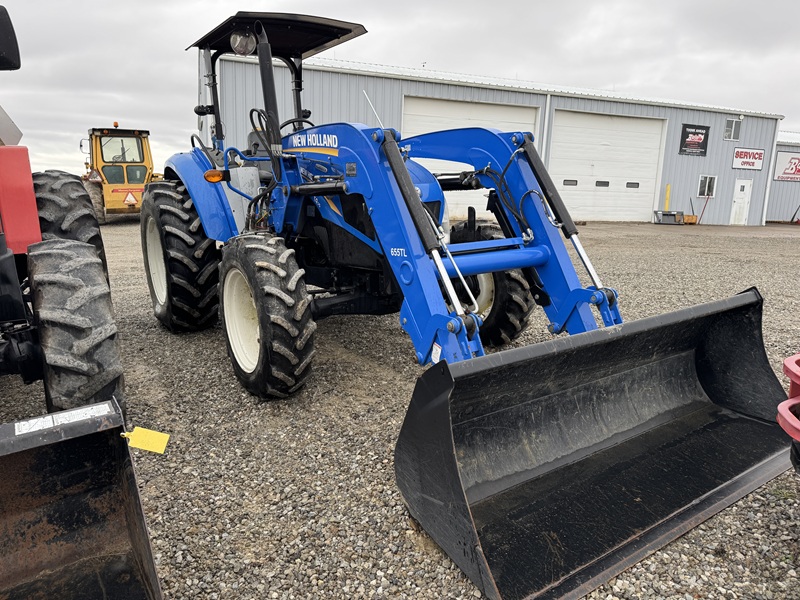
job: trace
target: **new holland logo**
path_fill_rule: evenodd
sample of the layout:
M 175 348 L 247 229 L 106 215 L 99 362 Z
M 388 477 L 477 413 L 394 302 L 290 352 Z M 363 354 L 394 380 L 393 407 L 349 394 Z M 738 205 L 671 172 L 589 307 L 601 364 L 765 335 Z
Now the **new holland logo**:
M 310 152 L 334 156 L 338 156 L 338 136 L 334 134 L 330 134 L 311 133 L 309 134 L 296 134 L 289 137 L 289 146 L 285 151 L 292 152 Z

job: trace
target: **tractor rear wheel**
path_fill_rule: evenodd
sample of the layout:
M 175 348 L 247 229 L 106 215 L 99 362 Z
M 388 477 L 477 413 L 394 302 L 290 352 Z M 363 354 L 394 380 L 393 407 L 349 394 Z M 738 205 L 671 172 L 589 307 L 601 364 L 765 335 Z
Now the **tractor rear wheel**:
M 215 241 L 207 237 L 193 202 L 184 185 L 175 181 L 163 181 L 147 185 L 144 193 L 140 218 L 142 246 L 147 280 L 155 315 L 159 321 L 171 331 L 199 331 L 214 325 L 218 317 L 218 269 L 220 254 Z
M 478 313 L 483 321 L 480 331 L 481 342 L 486 346 L 499 347 L 509 344 L 522 333 L 528 324 L 528 318 L 535 305 L 529 284 L 521 270 L 513 269 L 464 277 L 478 304 Z M 504 238 L 503 232 L 498 225 L 486 222 L 478 223 L 474 231 L 470 231 L 467 221 L 453 225 L 450 237 L 450 243 L 462 243 Z M 466 304 L 470 302 L 459 280 L 453 279 L 454 285 L 459 296 Z
M 123 372 L 109 286 L 102 263 L 93 245 L 73 240 L 50 239 L 29 246 L 28 267 L 34 317 L 44 358 L 44 386 L 48 411 L 69 409 L 114 398 L 125 414 L 125 399 L 123 393 Z
M 247 235 L 236 238 L 223 248 L 220 270 L 220 310 L 228 351 L 237 378 L 248 391 L 262 398 L 283 398 L 302 386 L 310 375 L 314 348 L 316 324 L 311 316 L 310 303 L 304 280 L 304 271 L 298 267 L 293 250 L 287 249 L 282 238 L 262 235 Z
M 91 244 L 95 247 L 107 275 L 107 262 L 97 217 L 94 210 L 91 199 L 79 177 L 65 172 L 54 170 L 47 171 L 32 174 L 41 231 L 43 240 L 60 239 L 75 240 Z

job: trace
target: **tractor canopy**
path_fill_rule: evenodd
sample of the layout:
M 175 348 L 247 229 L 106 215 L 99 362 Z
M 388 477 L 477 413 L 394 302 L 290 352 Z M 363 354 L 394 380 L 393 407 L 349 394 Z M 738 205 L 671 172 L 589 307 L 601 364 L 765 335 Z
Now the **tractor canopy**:
M 238 12 L 190 46 L 224 53 L 232 52 L 230 40 L 231 35 L 235 33 L 245 34 L 254 32 L 256 22 L 260 22 L 269 40 L 273 56 L 285 59 L 306 59 L 328 49 L 366 33 L 366 29 L 362 25 L 323 17 L 278 13 Z

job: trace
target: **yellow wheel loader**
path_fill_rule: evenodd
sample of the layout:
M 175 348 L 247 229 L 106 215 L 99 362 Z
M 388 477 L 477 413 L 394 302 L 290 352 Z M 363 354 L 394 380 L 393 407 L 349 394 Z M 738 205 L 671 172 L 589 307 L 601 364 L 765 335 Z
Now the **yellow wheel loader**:
M 81 140 L 80 149 L 90 157 L 85 164 L 87 172 L 83 177 L 85 187 L 89 193 L 99 222 L 104 224 L 108 215 L 139 214 L 144 186 L 160 177 L 153 174 L 153 164 L 149 141 L 149 131 L 138 129 L 120 129 L 115 121 L 112 128 L 90 128 L 88 139 Z

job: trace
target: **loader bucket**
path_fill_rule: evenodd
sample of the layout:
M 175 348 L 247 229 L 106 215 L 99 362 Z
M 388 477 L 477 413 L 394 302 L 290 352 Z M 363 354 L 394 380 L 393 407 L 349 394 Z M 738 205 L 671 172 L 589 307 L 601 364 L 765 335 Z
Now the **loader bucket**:
M 448 365 L 436 364 L 419 379 L 397 442 L 395 460 L 397 482 L 411 514 L 488 598 L 578 598 L 790 467 L 786 437 L 775 422 L 775 408 L 787 396 L 767 361 L 761 334 L 762 297 L 754 288 L 730 298 L 663 315 Z
M 111 401 L 12 423 L 0 425 L 0 582 L 0 600 L 78 599 L 157 600 L 162 599 L 127 442 L 119 436 L 124 430 L 118 410 Z

